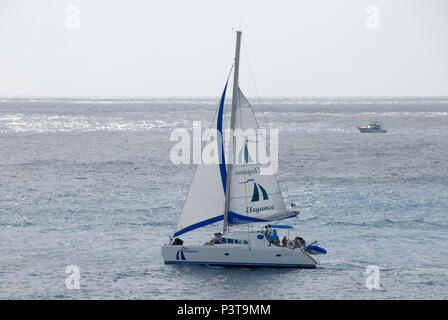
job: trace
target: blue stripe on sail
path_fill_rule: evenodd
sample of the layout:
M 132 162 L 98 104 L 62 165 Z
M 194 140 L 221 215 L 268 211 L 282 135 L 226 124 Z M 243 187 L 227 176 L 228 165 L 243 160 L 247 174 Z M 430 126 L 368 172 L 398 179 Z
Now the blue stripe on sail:
M 222 215 L 208 219 L 202 221 L 189 226 L 174 233 L 173 237 L 176 237 L 182 234 L 201 227 L 223 220 L 223 215 Z
M 218 148 L 219 156 L 220 170 L 222 181 L 223 186 L 224 194 L 226 193 L 226 181 L 227 177 L 225 159 L 224 148 L 222 128 L 223 124 L 223 114 L 224 104 L 228 80 L 227 81 L 225 87 L 223 91 L 220 103 L 219 112 L 218 110 L 217 127 L 217 131 L 219 132 L 218 139 Z

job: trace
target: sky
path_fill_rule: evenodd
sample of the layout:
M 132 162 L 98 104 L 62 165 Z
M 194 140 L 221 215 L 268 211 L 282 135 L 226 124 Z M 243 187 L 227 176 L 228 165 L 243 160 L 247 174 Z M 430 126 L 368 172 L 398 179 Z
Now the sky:
M 248 96 L 448 96 L 448 0 L 259 0 L 255 1 L 245 0 L 171 0 L 157 1 L 119 0 L 0 0 L 0 96 L 220 96 L 234 58 L 236 29 L 243 30 L 243 45 L 241 53 L 240 87 Z

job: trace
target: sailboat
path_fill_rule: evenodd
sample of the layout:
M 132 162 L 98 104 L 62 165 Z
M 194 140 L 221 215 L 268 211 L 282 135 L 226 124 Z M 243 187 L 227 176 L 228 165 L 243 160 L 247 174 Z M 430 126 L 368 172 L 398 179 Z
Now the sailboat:
M 217 164 L 198 164 L 175 231 L 170 238 L 170 242 L 162 246 L 162 254 L 165 264 L 197 264 L 219 266 L 316 268 L 317 262 L 310 254 L 327 253 L 324 249 L 313 244 L 308 247 L 302 243 L 297 245 L 297 239 L 288 241 L 288 245 L 283 246 L 269 238 L 272 229 L 292 229 L 287 225 L 269 225 L 269 232 L 265 228 L 270 222 L 296 217 L 299 213 L 294 207 L 286 208 L 275 174 L 263 174 L 263 170 L 268 170 L 270 163 L 259 163 L 250 151 L 266 147 L 266 143 L 259 135 L 259 127 L 251 105 L 239 87 L 239 66 L 240 48 L 242 32 L 237 30 L 235 57 L 233 67 L 233 89 L 230 122 L 229 146 L 226 160 L 224 150 L 223 133 L 223 124 L 224 104 L 229 76 L 223 91 L 219 105 L 211 126 L 220 133 L 215 141 L 219 159 Z M 223 232 L 215 233 L 216 239 L 203 244 L 186 244 L 178 237 L 185 233 L 223 220 Z M 230 231 L 229 226 L 248 223 L 264 225 L 259 230 Z M 239 134 L 253 128 L 253 136 L 243 136 L 244 143 L 237 144 Z

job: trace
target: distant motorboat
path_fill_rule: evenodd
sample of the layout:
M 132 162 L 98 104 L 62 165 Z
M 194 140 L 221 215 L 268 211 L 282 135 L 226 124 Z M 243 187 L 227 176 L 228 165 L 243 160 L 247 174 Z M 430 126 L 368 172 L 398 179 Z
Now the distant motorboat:
M 367 125 L 363 127 L 358 127 L 361 133 L 384 133 L 388 131 L 382 128 L 381 129 L 381 124 L 378 122 L 372 122 Z

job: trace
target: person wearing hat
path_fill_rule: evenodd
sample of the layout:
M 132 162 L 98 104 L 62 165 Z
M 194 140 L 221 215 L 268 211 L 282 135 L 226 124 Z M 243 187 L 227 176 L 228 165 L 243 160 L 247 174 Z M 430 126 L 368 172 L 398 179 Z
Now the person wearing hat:
M 222 234 L 219 232 L 214 234 L 214 238 L 208 242 L 203 245 L 211 245 L 218 244 L 223 242 L 222 238 Z

